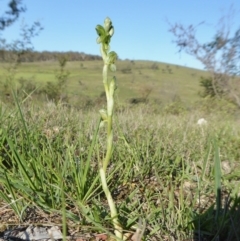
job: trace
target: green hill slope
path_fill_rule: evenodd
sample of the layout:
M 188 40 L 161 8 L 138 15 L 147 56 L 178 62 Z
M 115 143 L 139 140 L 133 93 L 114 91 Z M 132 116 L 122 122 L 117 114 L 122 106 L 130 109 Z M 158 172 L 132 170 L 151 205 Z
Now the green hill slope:
M 118 87 L 117 97 L 119 101 L 124 102 L 132 98 L 140 98 L 148 96 L 149 99 L 156 99 L 163 102 L 169 102 L 177 96 L 180 97 L 183 102 L 189 104 L 199 99 L 198 93 L 201 89 L 199 85 L 200 76 L 206 76 L 206 72 L 195 69 L 163 63 L 148 61 L 135 61 L 126 60 L 122 61 L 117 61 L 117 72 L 113 73 L 117 77 Z M 70 98 L 77 98 L 78 96 L 99 97 L 103 91 L 102 78 L 101 72 L 103 63 L 97 60 L 95 61 L 82 61 L 68 62 L 66 68 L 70 73 L 66 90 Z M 59 69 L 58 62 L 44 62 L 22 63 L 19 67 L 15 79 L 26 79 L 37 84 L 37 85 L 44 86 L 49 81 L 56 81 L 55 74 L 58 69 Z M 2 68 L 0 70 L 0 79 L 2 83 L 6 77 L 7 73 L 5 68 L 7 64 L 2 64 Z

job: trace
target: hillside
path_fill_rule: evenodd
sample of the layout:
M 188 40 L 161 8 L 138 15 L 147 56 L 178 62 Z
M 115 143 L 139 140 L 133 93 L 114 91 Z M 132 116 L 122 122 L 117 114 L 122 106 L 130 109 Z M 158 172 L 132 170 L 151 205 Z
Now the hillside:
M 124 102 L 128 101 L 132 98 L 147 98 L 157 100 L 165 103 L 172 100 L 176 97 L 180 97 L 183 102 L 190 104 L 199 99 L 198 93 L 201 89 L 199 85 L 199 77 L 207 74 L 206 72 L 195 69 L 163 63 L 148 61 L 139 61 L 121 60 L 116 63 L 117 67 L 117 72 L 113 74 L 117 76 L 118 87 L 117 98 L 120 102 Z M 100 96 L 103 91 L 101 71 L 102 73 L 102 61 L 96 60 L 94 61 L 75 61 L 67 62 L 66 69 L 70 74 L 67 83 L 66 91 L 71 101 L 80 97 L 87 97 L 91 98 Z M 57 61 L 41 61 L 43 62 L 23 63 L 18 67 L 15 80 L 21 79 L 33 83 L 37 86 L 43 87 L 47 82 L 56 81 L 55 74 L 58 69 L 59 71 L 59 65 Z M 9 74 L 7 68 L 8 64 L 2 64 L 2 68 L 0 70 L 0 76 L 2 83 Z

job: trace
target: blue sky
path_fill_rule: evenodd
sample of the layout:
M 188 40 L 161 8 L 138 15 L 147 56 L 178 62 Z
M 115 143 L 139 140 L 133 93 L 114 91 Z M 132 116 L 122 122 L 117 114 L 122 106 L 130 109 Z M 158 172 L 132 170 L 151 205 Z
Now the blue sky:
M 41 51 L 45 50 L 52 51 L 75 51 L 84 52 L 90 54 L 99 54 L 99 47 L 96 43 L 96 38 L 95 25 L 102 24 L 106 16 L 111 17 L 115 29 L 115 33 L 111 43 L 111 49 L 117 52 L 121 59 L 144 60 L 150 60 L 175 64 L 196 68 L 202 68 L 202 65 L 192 57 L 183 53 L 179 54 L 176 45 L 172 43 L 173 35 L 168 31 L 169 26 L 166 20 L 172 23 L 181 23 L 185 25 L 196 25 L 204 20 L 207 23 L 199 28 L 198 35 L 199 39 L 203 41 L 209 41 L 215 32 L 214 30 L 221 16 L 228 13 L 231 5 L 235 8 L 236 14 L 232 22 L 232 27 L 235 31 L 240 25 L 240 0 L 149 0 L 43 0 L 24 0 L 27 10 L 13 26 L 7 29 L 2 33 L 2 37 L 10 41 L 17 38 L 22 22 L 30 24 L 36 21 L 40 21 L 44 29 L 39 36 L 33 40 L 35 50 Z M 5 10 L 9 0 L 0 0 L 0 7 L 1 13 Z

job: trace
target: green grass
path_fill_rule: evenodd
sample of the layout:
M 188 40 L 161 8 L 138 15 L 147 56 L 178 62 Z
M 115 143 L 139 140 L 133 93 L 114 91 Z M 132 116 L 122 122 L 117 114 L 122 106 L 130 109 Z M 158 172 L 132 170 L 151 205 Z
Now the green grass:
M 114 150 L 112 159 L 108 168 L 108 183 L 119 213 L 119 219 L 126 233 L 134 232 L 138 223 L 146 223 L 146 229 L 142 240 L 184 240 L 188 239 L 205 240 L 240 240 L 239 215 L 240 141 L 239 111 L 234 105 L 223 100 L 199 97 L 199 77 L 208 74 L 202 71 L 161 63 L 155 63 L 148 61 L 118 61 L 117 79 L 118 83 L 114 121 Z M 98 110 L 106 105 L 104 98 L 98 96 L 103 92 L 102 79 L 102 61 L 85 61 L 83 62 L 67 62 L 66 70 L 71 73 L 63 92 L 68 94 L 68 105 L 61 101 L 56 104 L 28 91 L 23 96 L 24 88 L 20 89 L 10 105 L 7 98 L 0 106 L 0 228 L 27 224 L 40 225 L 59 225 L 68 236 L 80 229 L 76 234 L 100 233 L 105 232 L 112 235 L 113 231 L 109 208 L 99 180 L 98 163 L 106 155 L 106 131 L 102 129 L 96 134 L 99 117 Z M 17 70 L 15 80 L 23 78 L 41 89 L 49 81 L 56 82 L 55 74 L 59 67 L 57 62 L 42 62 L 40 63 L 23 63 Z M 144 98 L 149 93 L 149 103 L 129 104 L 130 99 Z M 3 84 L 8 73 L 4 68 L 8 65 L 3 63 L 0 72 L 0 80 Z M 197 120 L 203 117 L 209 122 L 206 126 L 197 126 Z M 82 108 L 92 101 L 91 108 Z
M 239 222 L 239 194 L 240 156 L 239 152 L 240 140 L 239 120 L 230 115 L 222 116 L 222 112 L 218 111 L 204 116 L 208 121 L 208 125 L 200 127 L 195 124 L 204 112 L 197 110 L 176 115 L 163 113 L 157 114 L 147 105 L 140 105 L 136 107 L 117 111 L 114 120 L 115 137 L 114 142 L 115 147 L 111 164 L 108 169 L 108 182 L 119 212 L 119 218 L 125 230 L 135 232 L 132 226 L 143 220 L 147 223 L 143 240 L 183 240 L 195 237 L 199 240 L 240 240 Z M 98 233 L 103 232 L 112 233 L 109 210 L 99 182 L 97 162 L 105 156 L 105 130 L 101 129 L 98 138 L 94 138 L 99 116 L 97 111 L 81 111 L 61 105 L 48 104 L 40 106 L 32 104 L 25 105 L 18 102 L 14 108 L 1 104 L 0 155 L 0 213 L 0 223 L 8 226 L 28 223 L 46 225 L 56 224 L 60 226 L 66 222 L 68 235 L 79 229 L 83 233 Z M 230 171 L 224 169 L 226 165 L 230 167 Z

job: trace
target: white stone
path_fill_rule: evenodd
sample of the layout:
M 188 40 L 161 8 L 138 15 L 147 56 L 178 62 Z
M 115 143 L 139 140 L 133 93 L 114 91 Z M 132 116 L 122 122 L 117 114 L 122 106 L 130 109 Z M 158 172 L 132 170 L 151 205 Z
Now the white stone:
M 208 124 L 207 123 L 207 122 L 204 118 L 200 118 L 197 122 L 197 124 L 200 126 Z

